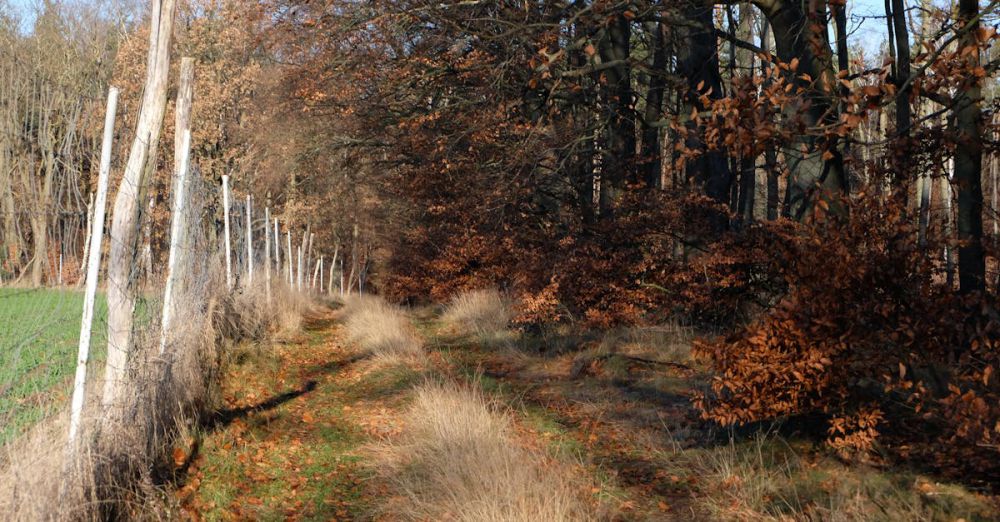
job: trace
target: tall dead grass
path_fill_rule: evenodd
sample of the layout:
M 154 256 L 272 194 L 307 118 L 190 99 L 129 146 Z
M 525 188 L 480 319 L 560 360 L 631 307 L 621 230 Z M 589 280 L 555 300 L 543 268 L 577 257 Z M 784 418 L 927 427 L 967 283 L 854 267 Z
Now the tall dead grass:
M 463 292 L 454 296 L 447 306 L 442 316 L 442 321 L 460 333 L 470 335 L 476 335 L 481 337 L 492 338 L 507 332 L 509 323 L 514 316 L 510 300 L 495 289 L 484 289 Z
M 345 303 L 344 322 L 346 333 L 346 340 L 365 353 L 378 357 L 406 357 L 423 355 L 423 346 L 421 341 L 403 310 L 376 297 L 349 297 Z
M 219 340 L 233 343 L 279 339 L 300 330 L 303 316 L 314 306 L 308 297 L 284 284 L 273 284 L 269 300 L 264 282 L 259 281 L 251 285 L 244 286 L 221 298 L 215 318 L 215 326 Z
M 571 470 L 564 465 L 519 445 L 512 431 L 510 417 L 477 390 L 453 384 L 427 383 L 416 388 L 414 401 L 406 415 L 404 431 L 400 438 L 377 448 L 378 470 L 400 497 L 385 508 L 392 520 L 449 520 L 475 522 L 584 521 L 598 518 L 582 496 L 585 487 L 574 480 Z
M 664 457 L 664 461 L 677 465 L 669 472 L 692 477 L 699 491 L 694 504 L 697 517 L 715 520 L 750 521 L 827 521 L 832 522 L 974 520 L 992 520 L 996 515 L 995 508 L 986 501 L 957 486 L 940 484 L 919 476 L 906 474 L 884 474 L 874 469 L 852 467 L 828 460 L 804 460 L 780 438 L 761 433 L 748 442 L 732 442 L 718 447 L 686 450 L 677 449 Z

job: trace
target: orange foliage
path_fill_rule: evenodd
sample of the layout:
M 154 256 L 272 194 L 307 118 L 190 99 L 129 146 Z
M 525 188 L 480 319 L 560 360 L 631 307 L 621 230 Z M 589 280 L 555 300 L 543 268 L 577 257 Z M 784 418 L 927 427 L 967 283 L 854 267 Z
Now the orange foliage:
M 712 392 L 697 399 L 707 418 L 727 425 L 806 415 L 820 415 L 828 420 L 830 443 L 839 450 L 867 452 L 883 434 L 885 443 L 904 455 L 920 454 L 946 471 L 976 471 L 1000 477 L 1000 383 L 991 375 L 1000 365 L 1000 323 L 994 303 L 980 297 L 960 298 L 944 283 L 939 264 L 932 262 L 930 253 L 942 245 L 931 245 L 926 252 L 917 247 L 906 215 L 894 204 L 855 205 L 849 224 L 799 228 L 798 233 L 773 243 L 773 255 L 783 260 L 777 266 L 789 290 L 763 317 L 726 337 L 698 342 L 695 350 L 713 365 Z

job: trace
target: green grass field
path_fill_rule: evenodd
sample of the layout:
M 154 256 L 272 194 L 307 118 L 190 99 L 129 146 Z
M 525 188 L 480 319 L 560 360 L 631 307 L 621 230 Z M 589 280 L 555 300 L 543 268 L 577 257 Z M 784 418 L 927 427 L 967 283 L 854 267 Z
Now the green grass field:
M 0 444 L 5 443 L 49 413 L 54 405 L 61 404 L 68 400 L 71 389 L 77 351 L 83 300 L 82 292 L 65 290 L 10 288 L 0 290 Z M 99 295 L 95 312 L 94 331 L 92 338 L 91 360 L 103 359 L 106 350 L 105 333 L 106 305 L 103 295 Z

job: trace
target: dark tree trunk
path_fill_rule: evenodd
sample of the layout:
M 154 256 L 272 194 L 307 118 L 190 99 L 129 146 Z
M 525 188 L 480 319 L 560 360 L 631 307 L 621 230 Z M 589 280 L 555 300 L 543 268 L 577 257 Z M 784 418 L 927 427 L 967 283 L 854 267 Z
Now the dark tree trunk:
M 982 113 L 980 103 L 982 93 L 980 80 L 972 71 L 980 66 L 977 38 L 979 7 L 978 0 L 959 0 L 959 29 L 963 33 L 959 41 L 961 49 L 977 49 L 971 52 L 963 53 L 968 73 L 968 85 L 957 93 L 954 112 L 957 134 L 954 181 L 957 188 L 957 228 L 959 243 L 959 285 L 961 294 L 985 291 L 985 259 L 982 241 L 983 231 L 982 215 L 983 193 L 981 184 L 983 143 Z
M 660 146 L 660 128 L 652 124 L 661 118 L 666 78 L 667 53 L 666 44 L 666 29 L 662 23 L 651 24 L 654 48 L 649 79 L 649 84 L 646 96 L 646 103 L 642 136 L 641 153 L 643 164 L 643 176 L 646 187 L 650 189 L 657 189 L 662 188 L 662 162 Z
M 616 64 L 605 71 L 607 87 L 605 101 L 608 110 L 607 145 L 602 163 L 600 194 L 600 207 L 602 218 L 609 217 L 613 214 L 613 208 L 627 181 L 635 179 L 634 170 L 634 160 L 636 144 L 633 99 L 631 87 L 630 46 L 631 26 L 629 21 L 622 13 L 613 18 L 604 32 L 604 36 L 600 42 L 600 51 L 602 62 Z
M 688 91 L 684 99 L 683 114 L 689 114 L 695 110 L 700 112 L 706 109 L 700 98 L 702 94 L 709 93 L 709 99 L 720 99 L 723 95 L 716 36 L 711 7 L 693 5 L 685 8 L 685 16 L 692 25 L 681 30 L 683 44 L 678 47 L 678 72 L 687 82 Z M 693 122 L 688 123 L 686 148 L 700 152 L 697 158 L 687 163 L 687 176 L 703 187 L 706 194 L 715 201 L 728 204 L 733 177 L 725 155 L 719 150 L 709 150 L 703 140 L 704 129 Z
M 789 73 L 789 81 L 806 91 L 804 105 L 793 105 L 786 108 L 785 115 L 789 125 L 801 125 L 804 131 L 823 125 L 834 125 L 840 116 L 833 105 L 833 89 L 837 82 L 832 76 L 832 57 L 826 29 L 825 2 L 801 2 L 797 0 L 754 0 L 755 4 L 763 11 L 773 29 L 778 58 L 787 64 L 797 59 L 798 69 Z M 786 199 L 790 214 L 798 220 L 810 215 L 817 200 L 825 200 L 836 215 L 846 212 L 840 203 L 841 196 L 846 194 L 848 186 L 842 154 L 836 143 L 824 142 L 822 137 L 811 136 L 806 132 L 801 132 L 800 138 L 788 144 L 784 151 L 790 174 Z M 808 83 L 801 77 L 806 73 L 813 81 Z M 809 152 L 803 154 L 803 147 Z
M 910 100 L 911 88 L 907 85 L 910 74 L 910 52 L 909 33 L 905 13 L 905 6 L 903 0 L 891 0 L 892 27 L 895 38 L 894 42 L 896 59 L 895 66 L 894 82 L 897 87 L 897 96 L 895 104 L 896 116 L 896 126 L 891 155 L 896 189 L 904 200 L 907 194 L 907 187 L 910 180 L 911 164 L 909 151 L 910 147 L 908 137 L 910 133 L 911 121 L 911 111 Z

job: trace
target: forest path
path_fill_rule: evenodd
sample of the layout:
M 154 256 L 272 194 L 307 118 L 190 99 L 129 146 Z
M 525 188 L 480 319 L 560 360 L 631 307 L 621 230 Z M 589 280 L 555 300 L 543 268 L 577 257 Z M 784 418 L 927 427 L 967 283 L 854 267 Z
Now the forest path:
M 359 358 L 342 344 L 337 312 L 326 308 L 308 316 L 303 333 L 291 340 L 268 347 L 247 348 L 236 354 L 223 379 L 224 408 L 203 431 L 185 483 L 176 494 L 186 519 L 203 520 L 352 520 L 371 517 L 374 494 L 369 471 L 363 466 L 362 448 L 393 429 L 389 414 L 407 388 L 382 375 L 362 374 L 354 370 Z
M 692 384 L 686 372 L 655 372 L 617 358 L 582 366 L 573 354 L 552 355 L 513 351 L 449 332 L 431 309 L 413 310 L 411 316 L 429 354 L 424 364 L 367 359 L 345 344 L 340 310 L 323 309 L 308 316 L 303 333 L 283 343 L 237 350 L 223 378 L 224 409 L 202 430 L 192 459 L 189 450 L 176 455 L 179 468 L 192 461 L 176 495 L 186 520 L 372 520 L 394 495 L 371 468 L 371 445 L 398 434 L 415 386 L 429 379 L 455 380 L 480 389 L 510 413 L 518 440 L 528 448 L 567 461 L 588 487 L 591 501 L 602 506 L 602 520 L 665 520 L 688 519 L 692 483 L 671 462 L 677 454 L 667 449 L 692 429 L 693 419 L 688 395 Z M 630 374 L 629 385 L 622 384 L 620 373 Z

